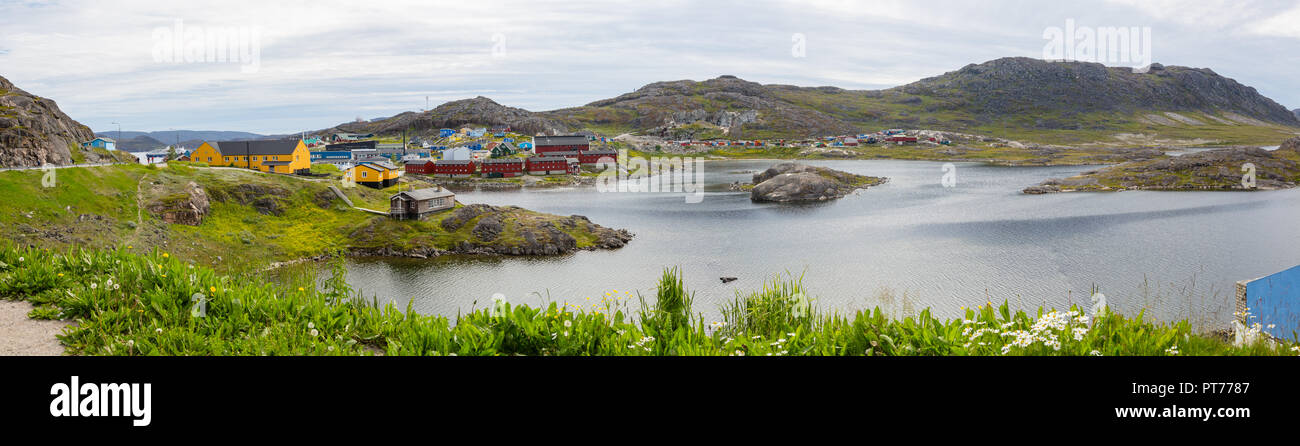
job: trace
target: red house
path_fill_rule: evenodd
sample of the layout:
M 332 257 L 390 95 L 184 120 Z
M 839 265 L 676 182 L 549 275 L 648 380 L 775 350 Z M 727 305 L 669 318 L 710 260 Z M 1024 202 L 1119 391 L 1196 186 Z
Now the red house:
M 579 135 L 570 135 L 568 136 L 538 136 L 534 137 L 534 152 L 540 155 L 551 152 L 574 151 L 584 151 L 589 149 L 589 141 L 587 137 Z
M 475 163 L 470 160 L 440 160 L 435 163 L 433 170 L 434 176 L 463 177 L 467 177 L 475 173 L 476 167 Z
M 517 158 L 502 158 L 500 159 L 488 159 L 483 161 L 481 171 L 484 176 L 497 176 L 492 174 L 498 174 L 503 177 L 512 177 L 517 176 L 523 173 L 525 164 L 523 159 Z
M 888 142 L 892 142 L 900 144 L 905 143 L 914 143 L 918 142 L 918 138 L 914 136 L 895 135 L 885 139 Z
M 614 150 L 604 149 L 606 150 L 593 150 L 580 153 L 579 158 L 581 164 L 595 164 L 599 163 L 601 158 L 609 158 L 609 162 L 617 164 L 618 152 Z
M 435 161 L 428 159 L 421 159 L 419 160 L 412 160 L 404 162 L 405 172 L 407 173 L 430 174 L 434 173 Z
M 526 158 L 526 170 L 531 174 L 563 174 L 568 172 L 568 159 L 564 157 L 538 156 Z

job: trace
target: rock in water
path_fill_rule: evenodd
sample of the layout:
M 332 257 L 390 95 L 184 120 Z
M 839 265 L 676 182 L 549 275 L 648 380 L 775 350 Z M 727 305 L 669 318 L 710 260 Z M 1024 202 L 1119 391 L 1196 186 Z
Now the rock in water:
M 864 176 L 796 163 L 781 163 L 753 176 L 755 185 L 751 191 L 751 200 L 758 202 L 806 202 L 838 199 L 857 189 L 870 187 L 884 182 L 884 178 Z
M 735 277 L 721 277 L 720 279 L 722 283 L 729 283 L 736 280 L 738 279 Z

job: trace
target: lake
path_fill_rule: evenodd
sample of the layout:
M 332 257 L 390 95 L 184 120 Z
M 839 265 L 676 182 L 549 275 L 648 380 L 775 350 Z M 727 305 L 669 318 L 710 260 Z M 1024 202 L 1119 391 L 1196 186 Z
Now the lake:
M 562 215 L 580 214 L 603 226 L 628 229 L 637 235 L 625 248 L 544 258 L 349 259 L 348 281 L 363 292 L 427 314 L 453 315 L 489 305 L 492 294 L 501 293 L 511 302 L 538 305 L 551 300 L 584 304 L 610 293 L 640 292 L 650 298 L 663 268 L 677 266 L 684 270 L 687 288 L 696 292 L 696 310 L 714 321 L 719 305 L 780 275 L 799 275 L 817 307 L 844 312 L 879 306 L 896 315 L 917 312 L 928 306 L 939 317 L 959 317 L 961 308 L 1005 300 L 1017 308 L 1087 306 L 1090 290 L 1096 287 L 1116 310 L 1132 315 L 1141 310 L 1158 319 L 1186 318 L 1216 328 L 1232 320 L 1234 282 L 1277 272 L 1300 263 L 1300 190 L 1252 192 L 1126 192 L 1023 195 L 1019 190 L 1051 177 L 1067 177 L 1096 166 L 1004 167 L 956 162 L 956 187 L 942 187 L 942 162 L 883 160 L 819 161 L 807 163 L 860 174 L 889 177 L 889 182 L 832 202 L 809 205 L 758 204 L 750 201 L 748 192 L 731 192 L 725 186 L 770 166 L 774 161 L 732 160 L 704 162 L 705 197 L 700 203 L 687 203 L 681 193 L 599 193 L 593 187 L 458 193 L 460 202 L 511 205 Z M 725 275 L 739 279 L 725 285 L 718 279 Z

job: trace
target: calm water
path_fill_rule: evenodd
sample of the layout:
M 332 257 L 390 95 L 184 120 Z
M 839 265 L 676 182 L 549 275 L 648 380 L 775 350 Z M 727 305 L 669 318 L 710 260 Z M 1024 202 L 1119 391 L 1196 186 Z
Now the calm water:
M 637 237 L 625 248 L 549 258 L 438 259 L 426 260 L 361 259 L 349 261 L 349 282 L 362 291 L 426 313 L 451 315 L 485 305 L 496 292 L 515 302 L 540 304 L 547 300 L 583 303 L 613 290 L 638 291 L 650 296 L 663 267 L 681 266 L 689 289 L 696 290 L 696 309 L 713 318 L 720 304 L 786 271 L 800 276 L 820 307 L 845 311 L 880 306 L 896 313 L 930 307 L 940 316 L 958 316 L 960 306 L 973 306 L 990 300 L 1028 308 L 1084 303 L 1095 284 L 1115 308 L 1130 314 L 1141 309 L 1161 319 L 1188 317 L 1213 324 L 1231 319 L 1234 281 L 1264 276 L 1300 263 L 1300 190 L 1246 193 L 1216 192 L 1168 192 L 1074 193 L 1027 196 L 1018 191 L 1050 177 L 1069 176 L 1095 167 L 999 167 L 957 162 L 957 187 L 941 187 L 941 162 L 877 160 L 809 162 L 854 173 L 890 177 L 889 183 L 828 203 L 813 205 L 754 204 L 744 192 L 728 192 L 725 187 L 773 164 L 769 161 L 710 161 L 704 168 L 709 191 L 701 204 L 687 204 L 681 194 L 599 193 L 591 188 L 461 193 L 461 202 L 519 206 L 548 213 L 585 215 L 598 224 L 631 230 Z M 721 276 L 740 278 L 722 285 Z

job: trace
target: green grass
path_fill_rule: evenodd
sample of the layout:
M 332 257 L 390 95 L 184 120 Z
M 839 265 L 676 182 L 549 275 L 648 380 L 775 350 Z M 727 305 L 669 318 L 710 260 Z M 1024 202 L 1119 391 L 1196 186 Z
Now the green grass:
M 472 231 L 477 218 L 455 231 L 447 231 L 438 224 L 449 212 L 434 213 L 423 221 L 395 220 L 349 208 L 326 188 L 333 183 L 231 169 L 209 169 L 204 166 L 175 162 L 164 168 L 133 165 L 55 170 L 55 187 L 44 187 L 40 170 L 0 172 L 0 189 L 12 198 L 0 202 L 0 236 L 17 243 L 56 249 L 72 247 L 109 248 L 129 246 L 137 250 L 166 249 L 174 256 L 231 272 L 260 269 L 273 262 L 321 256 L 353 249 L 448 250 L 465 241 L 476 241 Z M 198 226 L 165 223 L 142 208 L 154 203 L 172 203 L 186 198 L 185 187 L 190 181 L 202 186 L 209 196 L 210 210 Z M 382 190 L 359 186 L 342 189 L 356 206 L 387 211 L 390 196 L 409 184 L 427 188 L 426 180 L 407 178 L 408 182 Z M 489 246 L 501 247 L 522 242 L 521 227 L 563 218 L 520 209 L 509 211 L 503 221 L 507 231 Z M 576 239 L 580 248 L 595 246 L 598 237 L 583 228 L 567 228 L 557 225 Z M 240 192 L 250 186 L 255 192 Z
M 48 251 L 43 249 L 0 246 L 0 298 L 26 300 L 37 306 L 30 316 L 76 320 L 59 338 L 71 355 L 550 355 L 561 356 L 690 355 L 796 356 L 997 355 L 1296 355 L 1295 342 L 1259 340 L 1236 347 L 1220 336 L 1194 332 L 1187 321 L 1160 323 L 1101 310 L 1092 317 L 1074 307 L 1066 312 L 1040 308 L 1036 314 L 1010 311 L 1007 304 L 967 309 L 961 319 L 944 320 L 933 317 L 927 309 L 914 316 L 893 318 L 876 308 L 847 315 L 813 309 L 800 280 L 775 281 L 722 309 L 727 321 L 707 323 L 697 314 L 678 270 L 664 271 L 653 304 L 642 298 L 639 310 L 630 309 L 631 293 L 612 294 L 588 307 L 553 302 L 538 308 L 501 302 L 448 319 L 363 300 L 344 283 L 341 263 L 319 289 L 311 276 L 280 284 L 252 275 L 226 276 L 206 267 L 188 264 L 165 252 L 124 249 Z

